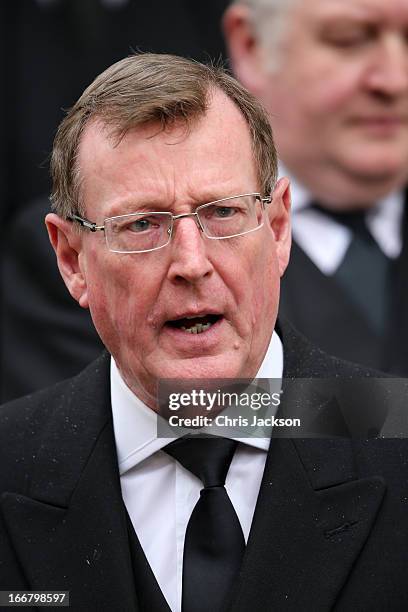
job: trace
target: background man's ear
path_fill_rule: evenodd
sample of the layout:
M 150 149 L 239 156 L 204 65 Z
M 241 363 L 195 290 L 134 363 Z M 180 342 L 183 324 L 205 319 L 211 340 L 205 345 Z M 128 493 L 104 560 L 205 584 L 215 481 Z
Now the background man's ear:
M 63 219 L 54 213 L 51 213 L 46 216 L 46 224 L 50 241 L 56 254 L 59 271 L 72 297 L 84 308 L 89 308 L 86 279 L 81 266 L 82 235 L 76 230 L 71 222 Z
M 280 276 L 284 274 L 289 261 L 291 242 L 291 226 L 290 219 L 291 199 L 289 178 L 285 177 L 277 182 L 272 195 L 272 201 L 267 207 L 267 211 L 271 227 L 275 237 Z
M 264 66 L 262 51 L 255 34 L 254 28 L 251 17 L 250 9 L 245 6 L 237 4 L 232 4 L 225 12 L 222 21 L 222 25 L 229 59 L 233 71 L 238 80 L 254 94 L 259 96 L 264 80 L 263 64 Z

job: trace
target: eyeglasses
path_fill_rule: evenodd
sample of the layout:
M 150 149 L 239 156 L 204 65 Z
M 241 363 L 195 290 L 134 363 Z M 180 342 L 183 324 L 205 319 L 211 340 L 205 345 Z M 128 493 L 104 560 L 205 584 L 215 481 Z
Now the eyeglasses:
M 92 222 L 77 215 L 73 215 L 68 219 L 78 223 L 85 228 L 93 232 L 104 231 L 108 250 L 117 253 L 141 253 L 161 249 L 170 243 L 173 233 L 174 222 L 182 218 L 193 217 L 198 227 L 207 238 L 215 240 L 226 239 L 244 235 L 257 230 L 263 226 L 263 213 L 267 204 L 271 203 L 271 197 L 263 197 L 258 193 L 249 193 L 225 198 L 209 203 L 198 206 L 194 212 L 175 215 L 169 212 L 145 211 L 105 218 L 103 225 L 99 226 Z

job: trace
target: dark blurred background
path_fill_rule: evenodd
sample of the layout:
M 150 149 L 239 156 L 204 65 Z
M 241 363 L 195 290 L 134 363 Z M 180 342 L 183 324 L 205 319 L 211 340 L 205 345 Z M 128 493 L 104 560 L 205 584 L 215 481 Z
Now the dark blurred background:
M 1 199 L 2 221 L 6 221 L 30 200 L 49 192 L 49 185 L 47 161 L 56 127 L 63 116 L 62 109 L 70 106 L 94 77 L 109 65 L 136 50 L 174 53 L 202 60 L 219 57 L 224 50 L 219 23 L 228 0 L 208 0 L 204 2 L 185 0 L 1 0 L 2 79 L 1 114 L 3 121 L 1 144 Z

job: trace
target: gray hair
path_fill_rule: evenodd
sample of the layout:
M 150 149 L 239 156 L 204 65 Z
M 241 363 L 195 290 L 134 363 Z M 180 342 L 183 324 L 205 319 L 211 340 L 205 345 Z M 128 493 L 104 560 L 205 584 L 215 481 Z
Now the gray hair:
M 233 4 L 246 6 L 249 8 L 254 32 L 262 45 L 267 46 L 276 53 L 272 57 L 268 67 L 272 71 L 276 69 L 279 62 L 279 47 L 288 25 L 289 12 L 298 0 L 234 0 Z
M 54 142 L 51 160 L 51 174 L 53 181 L 51 200 L 56 213 L 65 218 L 79 213 L 84 214 L 84 207 L 81 201 L 81 179 L 78 161 L 79 146 L 85 129 L 91 121 L 96 120 L 109 129 L 109 133 L 118 144 L 130 129 L 153 122 L 164 128 L 170 127 L 177 121 L 183 121 L 187 127 L 207 112 L 213 90 L 220 90 L 238 107 L 247 123 L 252 143 L 252 149 L 258 173 L 260 187 L 265 195 L 271 193 L 277 176 L 277 158 L 271 129 L 266 113 L 258 101 L 221 66 L 205 65 L 192 60 L 170 55 L 145 53 L 130 56 L 111 66 L 96 78 L 84 92 L 60 124 Z

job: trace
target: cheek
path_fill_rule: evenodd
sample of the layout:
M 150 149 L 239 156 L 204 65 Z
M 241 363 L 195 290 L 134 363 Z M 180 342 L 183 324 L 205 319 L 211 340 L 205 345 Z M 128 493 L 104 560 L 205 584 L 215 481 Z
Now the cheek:
M 143 289 L 143 282 L 124 265 L 120 261 L 118 266 L 109 261 L 105 261 L 101 265 L 93 266 L 92 272 L 88 271 L 87 277 L 89 306 L 94 324 L 104 343 L 111 351 L 116 352 L 119 336 L 122 342 L 126 343 L 135 337 L 139 321 L 147 316 L 144 312 L 146 304 L 145 293 Z
M 123 307 L 124 301 L 120 291 L 119 292 L 115 284 L 107 284 L 99 280 L 89 285 L 88 291 L 90 312 L 95 326 L 105 345 L 111 350 L 114 339 L 118 334 L 121 320 L 118 316 L 121 309 L 120 306 L 122 303 L 122 317 L 128 308 Z
M 279 269 L 275 249 L 275 245 L 273 245 L 267 261 L 265 261 L 258 282 L 258 287 L 256 303 L 260 322 L 270 328 L 270 320 L 275 320 L 279 301 L 280 281 Z
M 243 324 L 251 330 L 255 324 L 270 327 L 270 322 L 276 314 L 279 295 L 279 274 L 275 243 L 271 236 L 265 231 L 262 236 L 262 240 L 255 247 L 251 255 L 241 259 L 235 270 L 235 284 L 237 289 L 239 314 L 243 315 Z
M 314 113 L 316 119 L 320 121 L 325 118 L 329 122 L 343 116 L 350 111 L 350 104 L 353 105 L 360 95 L 365 62 L 364 58 L 355 58 L 351 60 L 345 57 L 338 57 L 337 51 L 325 51 L 325 55 L 319 64 L 316 59 L 315 69 L 301 84 L 303 88 L 301 97 L 304 96 L 309 114 Z
M 348 105 L 359 95 L 362 66 L 357 63 L 339 62 L 330 58 L 323 61 L 310 62 L 307 70 L 288 72 L 289 77 L 283 80 L 280 87 L 275 88 L 271 82 L 269 98 L 269 107 L 276 118 L 275 122 L 277 127 L 284 122 L 286 129 L 296 129 L 313 131 L 315 136 L 317 127 L 320 132 L 326 125 L 338 120 L 348 109 Z
M 308 109 L 311 115 L 313 113 L 316 120 L 320 126 L 322 121 L 330 124 L 336 123 L 348 114 L 353 106 L 359 93 L 358 81 L 351 73 L 337 76 L 331 74 L 331 80 L 327 79 L 325 87 L 322 87 L 321 84 L 317 85 L 309 100 L 309 105 Z

